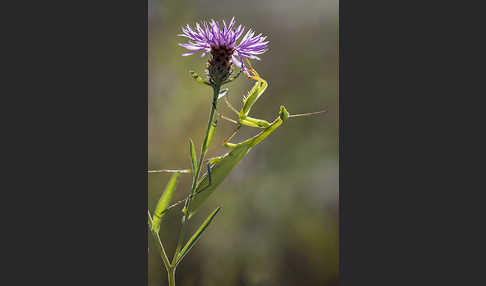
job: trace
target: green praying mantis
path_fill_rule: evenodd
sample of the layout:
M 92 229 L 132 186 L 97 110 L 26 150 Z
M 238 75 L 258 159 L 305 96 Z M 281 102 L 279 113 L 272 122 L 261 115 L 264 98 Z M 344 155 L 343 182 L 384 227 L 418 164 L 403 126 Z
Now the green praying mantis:
M 302 114 L 290 115 L 285 107 L 281 105 L 278 116 L 271 122 L 261 119 L 250 117 L 249 114 L 252 107 L 267 89 L 268 83 L 256 72 L 248 60 L 249 72 L 246 72 L 248 78 L 256 81 L 252 88 L 243 99 L 243 107 L 239 112 L 231 105 L 225 96 L 229 90 L 220 91 L 220 85 L 214 85 L 202 79 L 196 73 L 191 72 L 192 77 L 200 83 L 212 86 L 214 91 L 212 106 L 205 139 L 201 151 L 199 162 L 197 160 L 193 142 L 189 140 L 192 170 L 159 170 L 147 171 L 151 173 L 169 172 L 173 174 L 160 198 L 152 215 L 148 211 L 148 223 L 149 229 L 159 248 L 163 263 L 167 271 L 169 284 L 171 286 L 175 285 L 175 272 L 178 265 L 196 243 L 219 211 L 220 207 L 213 211 L 183 246 L 186 223 L 196 212 L 205 201 L 224 180 L 238 163 L 249 153 L 251 149 L 264 140 L 288 119 L 293 117 L 306 116 L 326 112 L 325 110 L 316 112 Z M 176 249 L 171 262 L 168 257 L 159 235 L 161 221 L 166 212 L 184 202 L 182 225 Z M 220 117 L 237 125 L 233 133 L 223 141 L 223 146 L 231 150 L 224 155 L 207 160 L 207 172 L 198 179 L 204 158 L 214 134 L 217 120 L 213 120 L 215 111 Z M 184 199 L 169 205 L 179 177 L 180 173 L 193 173 L 193 183 L 190 194 Z M 263 129 L 258 134 L 239 143 L 229 143 L 243 125 Z M 229 108 L 239 116 L 237 121 L 219 114 L 216 110 L 217 100 L 223 97 Z M 221 84 L 232 81 L 240 75 L 241 71 L 236 75 Z
M 238 115 L 238 121 L 233 120 L 218 113 L 220 117 L 237 125 L 236 129 L 231 136 L 224 140 L 223 146 L 231 150 L 227 154 L 208 160 L 207 171 L 199 180 L 194 193 L 190 195 L 190 203 L 184 206 L 183 213 L 188 212 L 188 218 L 190 219 L 204 202 L 224 180 L 232 170 L 246 155 L 254 147 L 261 142 L 277 129 L 282 123 L 290 118 L 302 116 L 307 116 L 326 112 L 325 110 L 316 112 L 292 115 L 291 116 L 284 106 L 280 106 L 280 110 L 278 116 L 271 123 L 265 120 L 253 118 L 249 116 L 252 107 L 262 95 L 268 87 L 268 83 L 256 72 L 248 60 L 249 71 L 247 77 L 256 81 L 253 87 L 243 99 L 243 108 L 238 112 L 229 102 L 225 96 L 224 99 L 229 108 Z M 260 133 L 240 143 L 231 143 L 229 142 L 237 132 L 242 125 L 264 129 Z M 165 211 L 182 203 L 187 201 L 189 197 L 168 207 Z M 181 170 L 181 173 L 191 172 L 189 170 Z M 197 76 L 192 76 L 199 81 Z

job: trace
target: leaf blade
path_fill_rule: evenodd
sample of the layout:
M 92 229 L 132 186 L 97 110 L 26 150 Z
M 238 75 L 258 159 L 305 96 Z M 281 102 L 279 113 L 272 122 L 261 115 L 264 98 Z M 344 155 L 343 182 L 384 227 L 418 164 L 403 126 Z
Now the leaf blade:
M 160 224 L 162 219 L 164 215 L 164 211 L 166 210 L 169 205 L 175 189 L 177 184 L 180 173 L 174 173 L 169 181 L 166 186 L 164 191 L 161 196 L 156 206 L 152 220 L 152 228 L 154 232 L 158 233 L 160 229 Z
M 221 207 L 219 207 L 211 213 L 208 217 L 201 225 L 198 229 L 188 241 L 184 247 L 182 249 L 178 255 L 176 261 L 175 265 L 177 266 L 180 262 L 188 253 L 197 242 L 205 230 L 211 223 L 214 218 L 219 211 L 220 211 Z
M 192 140 L 193 139 L 189 139 L 190 151 L 191 166 L 192 168 L 193 180 L 195 180 L 195 175 L 197 167 L 197 158 L 194 144 Z

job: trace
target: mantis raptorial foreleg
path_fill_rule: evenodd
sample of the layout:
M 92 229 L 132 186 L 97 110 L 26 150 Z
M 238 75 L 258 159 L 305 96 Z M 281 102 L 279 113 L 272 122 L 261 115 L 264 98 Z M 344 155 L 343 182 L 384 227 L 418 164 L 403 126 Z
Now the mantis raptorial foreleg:
M 264 93 L 268 86 L 267 81 L 260 77 L 258 73 L 254 70 L 249 61 L 248 62 L 249 69 L 248 77 L 252 79 L 257 80 L 253 87 L 248 94 L 243 100 L 243 107 L 239 113 L 240 123 L 251 127 L 266 128 L 270 126 L 270 124 L 267 120 L 253 118 L 248 116 L 250 111 L 252 107 L 260 97 Z
M 260 77 L 258 73 L 254 70 L 249 61 L 248 62 L 249 67 L 248 69 L 250 73 L 247 74 L 249 78 L 256 80 L 256 82 L 253 87 L 249 92 L 243 99 L 243 108 L 239 111 L 233 107 L 226 97 L 224 99 L 226 104 L 232 111 L 238 115 L 239 119 L 239 123 L 247 126 L 261 128 L 266 128 L 271 125 L 267 120 L 253 118 L 248 115 L 251 109 L 251 108 L 265 91 L 268 86 L 268 84 L 265 80 Z

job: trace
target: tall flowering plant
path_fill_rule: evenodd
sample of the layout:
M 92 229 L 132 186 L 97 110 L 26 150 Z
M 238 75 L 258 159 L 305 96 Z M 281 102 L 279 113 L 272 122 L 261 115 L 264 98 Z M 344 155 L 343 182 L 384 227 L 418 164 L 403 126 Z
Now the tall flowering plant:
M 268 42 L 262 34 L 256 35 L 250 28 L 239 42 L 246 28 L 240 25 L 236 28 L 234 17 L 227 26 L 226 21 L 219 23 L 213 20 L 209 22 L 197 23 L 195 27 L 187 26 L 183 28 L 180 36 L 188 38 L 189 42 L 178 44 L 190 51 L 181 55 L 186 56 L 201 52 L 203 57 L 207 54 L 211 55 L 207 64 L 207 78 L 202 78 L 196 73 L 191 71 L 191 76 L 199 83 L 211 87 L 213 93 L 205 136 L 198 157 L 193 142 L 189 139 L 189 150 L 192 168 L 188 170 L 153 170 L 148 173 L 169 172 L 173 174 L 159 200 L 154 211 L 148 213 L 148 227 L 159 248 L 160 254 L 168 274 L 168 281 L 170 286 L 175 286 L 175 269 L 196 243 L 221 209 L 217 207 L 207 218 L 192 236 L 184 243 L 187 225 L 190 219 L 209 196 L 239 163 L 252 148 L 262 141 L 280 126 L 287 118 L 316 114 L 324 111 L 311 113 L 292 115 L 282 105 L 277 117 L 271 122 L 261 119 L 251 118 L 249 114 L 251 108 L 266 89 L 268 84 L 252 67 L 248 59 L 260 59 L 257 55 L 262 54 L 268 50 Z M 173 208 L 183 204 L 181 225 L 177 245 L 173 256 L 170 261 L 159 235 L 160 225 L 166 212 Z M 205 156 L 211 143 L 217 124 L 215 113 L 221 118 L 236 125 L 235 130 L 222 144 L 230 151 L 221 156 L 207 160 L 206 173 L 200 174 L 205 161 Z M 233 107 L 226 98 L 229 89 L 220 89 L 225 85 L 235 80 L 242 73 L 246 74 L 248 78 L 255 81 L 253 87 L 243 99 L 243 105 L 240 111 Z M 184 173 L 192 173 L 192 182 L 191 189 L 186 198 L 171 205 L 171 201 L 179 176 Z M 242 126 L 246 126 L 263 129 L 260 133 L 240 143 L 233 143 L 229 142 Z M 222 98 L 238 118 L 232 119 L 217 112 L 217 104 Z M 240 72 L 234 73 L 233 64 L 240 68 Z

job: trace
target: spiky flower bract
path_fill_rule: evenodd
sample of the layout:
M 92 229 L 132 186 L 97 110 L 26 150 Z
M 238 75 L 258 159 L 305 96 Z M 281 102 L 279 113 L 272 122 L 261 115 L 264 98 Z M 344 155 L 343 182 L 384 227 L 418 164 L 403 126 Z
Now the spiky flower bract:
M 255 36 L 255 32 L 249 29 L 241 41 L 237 44 L 237 40 L 243 35 L 245 28 L 240 24 L 234 31 L 235 21 L 234 16 L 227 27 L 224 19 L 222 25 L 213 20 L 208 23 L 204 22 L 201 24 L 197 23 L 194 29 L 189 25 L 182 29 L 183 33 L 178 35 L 191 39 L 188 43 L 183 43 L 179 45 L 191 51 L 181 55 L 188 56 L 201 51 L 203 56 L 210 52 L 211 58 L 208 62 L 208 68 L 210 79 L 214 82 L 220 82 L 226 80 L 231 72 L 232 63 L 241 68 L 243 72 L 247 72 L 243 59 L 245 57 L 251 59 L 261 60 L 257 55 L 262 54 L 268 50 L 266 38 L 261 33 Z

